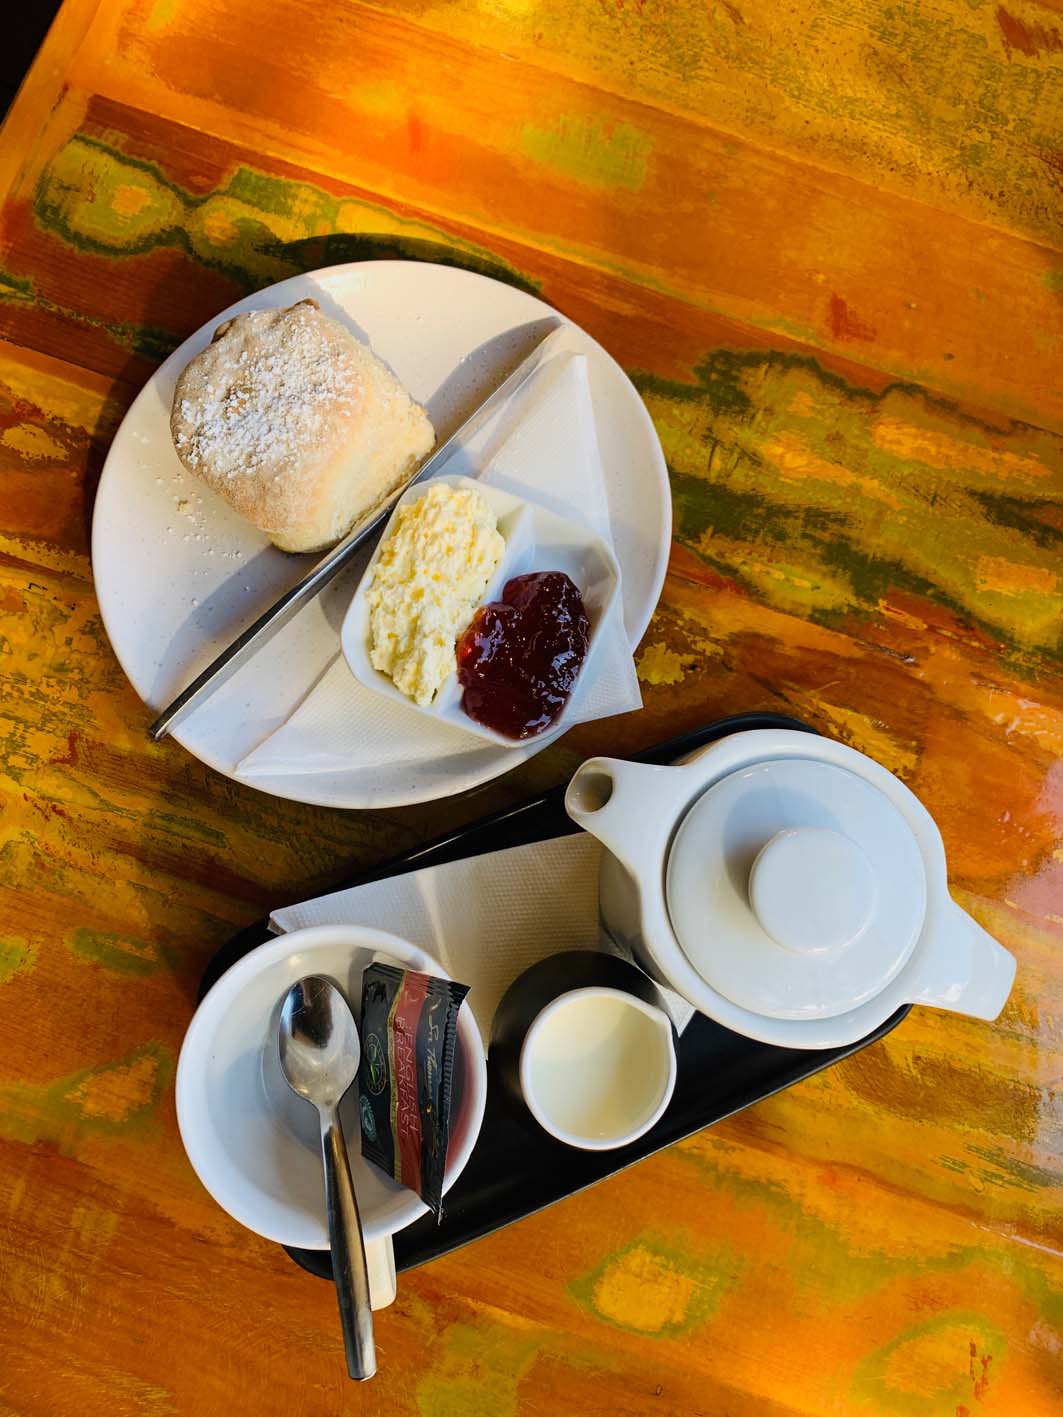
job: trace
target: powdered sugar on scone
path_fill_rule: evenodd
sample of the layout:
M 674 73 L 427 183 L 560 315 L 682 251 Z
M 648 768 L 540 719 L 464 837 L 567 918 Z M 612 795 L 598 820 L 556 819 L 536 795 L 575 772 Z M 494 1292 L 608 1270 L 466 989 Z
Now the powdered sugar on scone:
M 287 308 L 250 311 L 222 324 L 213 342 L 192 361 L 177 381 L 171 423 L 174 445 L 183 464 L 222 494 L 235 510 L 289 549 L 317 549 L 339 539 L 358 516 L 386 496 L 430 449 L 435 439 L 426 415 L 370 350 L 308 301 Z

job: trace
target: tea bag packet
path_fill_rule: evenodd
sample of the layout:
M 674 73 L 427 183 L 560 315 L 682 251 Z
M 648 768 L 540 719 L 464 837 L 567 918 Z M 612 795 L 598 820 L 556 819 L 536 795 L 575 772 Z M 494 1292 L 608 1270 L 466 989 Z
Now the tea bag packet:
M 358 1075 L 362 1154 L 401 1184 L 415 1191 L 440 1220 L 442 1216 L 442 1194 L 446 1165 L 457 1041 L 457 1016 L 470 986 L 376 962 L 363 973 L 361 1027 L 362 1052 Z

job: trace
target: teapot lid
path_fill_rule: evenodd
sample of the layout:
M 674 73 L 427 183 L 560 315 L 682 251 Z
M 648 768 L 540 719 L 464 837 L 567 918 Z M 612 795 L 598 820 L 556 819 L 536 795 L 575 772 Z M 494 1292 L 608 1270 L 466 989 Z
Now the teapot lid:
M 829 763 L 806 758 L 778 758 L 753 763 L 715 782 L 694 802 L 680 823 L 667 859 L 666 890 L 671 926 L 690 963 L 711 987 L 737 1005 L 755 1013 L 781 1019 L 824 1019 L 849 1011 L 880 992 L 901 970 L 919 939 L 926 910 L 926 874 L 921 850 L 903 814 L 880 790 L 858 774 Z

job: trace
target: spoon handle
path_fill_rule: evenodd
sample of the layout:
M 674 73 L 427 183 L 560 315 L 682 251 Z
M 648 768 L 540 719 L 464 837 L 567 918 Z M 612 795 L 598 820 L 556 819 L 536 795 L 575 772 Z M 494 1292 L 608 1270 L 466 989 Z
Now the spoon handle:
M 377 1372 L 368 1276 L 362 1229 L 342 1128 L 337 1113 L 322 1113 L 322 1138 L 326 1199 L 331 1255 L 349 1374 L 355 1381 L 365 1381 Z

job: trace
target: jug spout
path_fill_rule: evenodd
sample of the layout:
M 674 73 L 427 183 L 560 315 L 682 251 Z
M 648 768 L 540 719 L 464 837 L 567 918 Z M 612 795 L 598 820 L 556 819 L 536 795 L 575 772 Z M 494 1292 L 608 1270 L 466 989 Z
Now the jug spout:
M 566 790 L 565 809 L 572 820 L 591 834 L 637 878 L 650 861 L 660 870 L 664 848 L 676 819 L 691 792 L 681 768 L 653 766 L 622 760 L 601 757 L 588 760 L 577 771 Z
M 928 967 L 921 988 L 912 1001 L 987 1020 L 994 1020 L 1004 1007 L 1012 986 L 1016 970 L 1016 959 L 949 897 L 944 915 L 934 935 Z

